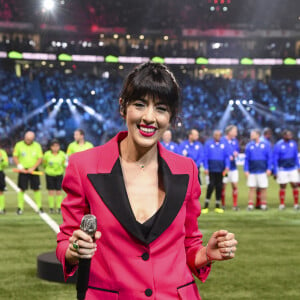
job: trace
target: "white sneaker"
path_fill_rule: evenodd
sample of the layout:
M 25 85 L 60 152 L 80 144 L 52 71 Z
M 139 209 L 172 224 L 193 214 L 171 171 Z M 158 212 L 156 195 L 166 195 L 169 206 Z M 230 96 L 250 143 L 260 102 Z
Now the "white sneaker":
M 266 204 L 262 204 L 261 206 L 261 210 L 265 210 L 263 211 L 267 210 L 267 205 Z
M 254 207 L 253 205 L 248 205 L 247 210 L 249 211 L 253 211 Z
M 280 210 L 284 210 L 285 209 L 285 205 L 284 204 L 280 204 L 278 209 Z
M 294 210 L 299 210 L 300 208 L 299 204 L 295 204 L 294 206 Z

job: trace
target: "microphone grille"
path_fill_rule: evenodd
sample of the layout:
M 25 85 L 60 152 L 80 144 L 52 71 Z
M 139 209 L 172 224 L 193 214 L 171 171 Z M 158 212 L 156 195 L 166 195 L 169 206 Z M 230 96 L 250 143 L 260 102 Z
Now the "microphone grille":
M 86 233 L 93 237 L 97 229 L 97 220 L 95 216 L 90 214 L 86 214 L 88 215 L 84 215 L 81 222 L 80 229 L 84 231 Z

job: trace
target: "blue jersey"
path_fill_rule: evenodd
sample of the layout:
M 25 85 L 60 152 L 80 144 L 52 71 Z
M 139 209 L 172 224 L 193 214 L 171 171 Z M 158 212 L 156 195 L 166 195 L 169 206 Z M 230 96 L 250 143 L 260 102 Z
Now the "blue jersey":
M 260 139 L 260 141 L 265 142 L 269 147 L 270 145 L 271 150 L 272 149 L 272 145 L 270 141 L 271 140 L 269 140 L 263 136 L 261 136 Z
M 235 152 L 239 153 L 239 144 L 237 139 L 233 139 L 229 140 L 225 137 L 222 137 L 220 140 L 220 142 L 225 144 L 227 149 L 228 149 L 228 153 L 230 161 L 230 170 L 235 170 L 237 169 L 236 162 L 234 155 L 234 151 Z
M 261 140 L 258 144 L 253 141 L 251 141 L 246 145 L 245 152 L 245 159 L 244 170 L 245 172 L 249 172 L 255 174 L 260 174 L 272 169 L 272 163 L 271 146 L 266 143 L 262 141 Z
M 162 141 L 161 142 L 161 143 L 166 149 L 175 153 L 178 153 L 178 144 L 174 142 L 171 141 L 170 143 L 166 143 Z
M 214 139 L 210 139 L 205 143 L 204 150 L 204 166 L 205 170 L 209 170 L 211 172 L 223 172 L 225 168 L 229 168 L 230 164 L 229 157 L 228 152 L 229 154 L 229 151 L 225 143 L 220 142 L 216 142 Z
M 281 170 L 288 171 L 296 169 L 300 167 L 298 159 L 298 153 L 297 146 L 296 142 L 292 140 L 288 141 L 287 142 L 282 139 L 275 144 L 273 151 L 274 174 L 277 174 L 278 170 Z
M 202 163 L 203 165 L 204 153 L 203 145 L 198 141 L 192 143 L 188 141 L 190 140 L 185 140 L 179 145 L 178 150 L 178 154 L 180 154 L 184 156 L 192 158 L 193 160 L 196 164 L 198 168 L 199 168 Z

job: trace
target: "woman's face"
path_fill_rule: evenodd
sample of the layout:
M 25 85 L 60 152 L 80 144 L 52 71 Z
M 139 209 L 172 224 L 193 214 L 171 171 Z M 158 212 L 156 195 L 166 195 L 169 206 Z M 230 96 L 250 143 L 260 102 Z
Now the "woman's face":
M 170 123 L 171 114 L 169 107 L 158 100 L 153 101 L 153 100 L 146 97 L 143 99 L 135 100 L 131 102 L 127 107 L 126 112 L 126 122 L 128 129 L 128 138 L 132 139 L 135 145 L 140 147 L 147 148 L 154 146 L 161 138 L 164 132 L 168 127 Z

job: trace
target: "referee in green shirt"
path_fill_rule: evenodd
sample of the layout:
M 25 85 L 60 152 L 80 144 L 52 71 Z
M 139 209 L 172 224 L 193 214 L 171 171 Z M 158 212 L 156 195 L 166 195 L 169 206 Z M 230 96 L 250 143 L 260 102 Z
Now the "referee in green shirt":
M 5 199 L 4 194 L 5 186 L 5 175 L 3 171 L 4 168 L 8 166 L 8 157 L 6 152 L 4 149 L 0 149 L 0 214 L 5 214 Z
M 56 202 L 57 213 L 61 212 L 62 193 L 62 189 L 61 184 L 62 186 L 63 175 L 65 170 L 66 154 L 60 148 L 60 144 L 57 139 L 53 139 L 50 143 L 50 150 L 46 151 L 43 158 L 43 165 L 45 170 L 46 176 L 46 182 L 48 193 L 48 198 L 50 213 L 54 213 L 54 203 Z
M 71 143 L 69 145 L 67 149 L 67 155 L 69 156 L 74 153 L 86 150 L 92 148 L 93 148 L 93 144 L 87 141 L 85 141 L 85 132 L 81 129 L 76 129 L 74 132 L 74 141 Z
M 28 189 L 29 182 L 31 188 L 34 192 L 34 199 L 38 207 L 39 212 L 43 212 L 42 205 L 42 201 L 40 187 L 40 179 L 38 175 L 32 175 L 31 173 L 36 170 L 42 162 L 43 152 L 40 144 L 34 141 L 35 135 L 33 131 L 29 131 L 25 133 L 24 140 L 17 143 L 14 148 L 13 153 L 13 160 L 15 164 L 20 171 L 18 178 L 18 186 L 20 190 L 18 194 L 18 203 L 17 214 L 22 214 L 24 209 L 24 191 Z

